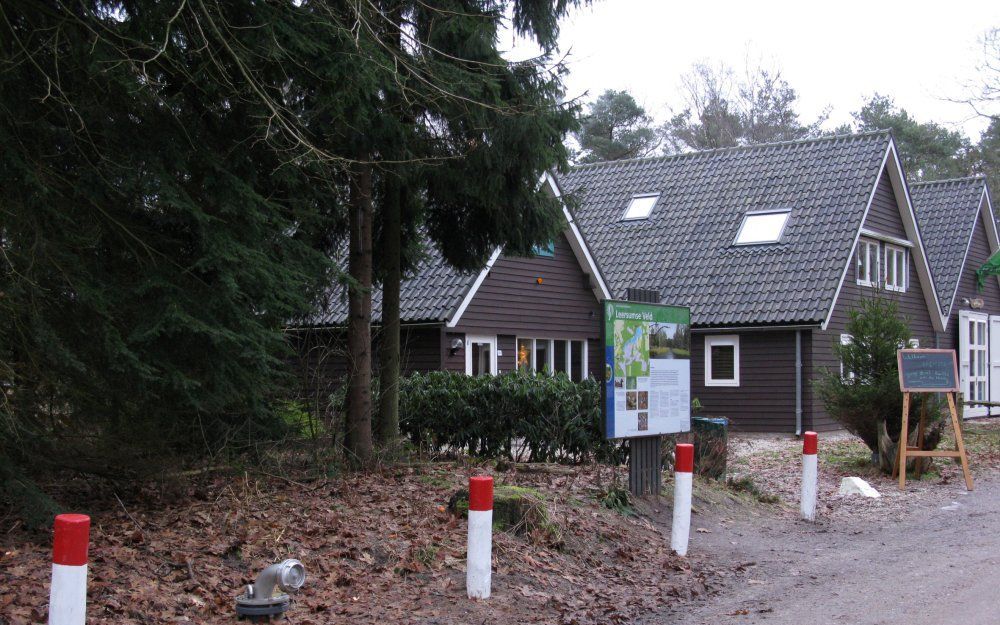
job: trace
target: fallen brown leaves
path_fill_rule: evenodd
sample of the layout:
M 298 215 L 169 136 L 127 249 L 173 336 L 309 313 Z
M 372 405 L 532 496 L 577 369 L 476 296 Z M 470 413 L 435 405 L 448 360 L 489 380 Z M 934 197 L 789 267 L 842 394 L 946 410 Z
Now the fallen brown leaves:
M 952 460 L 936 459 L 930 471 L 921 479 L 908 479 L 906 491 L 899 491 L 896 480 L 870 465 L 870 452 L 860 439 L 843 432 L 819 435 L 819 513 L 822 518 L 877 520 L 895 514 L 922 509 L 927 498 L 943 494 L 942 486 L 959 488 L 962 483 L 961 468 Z M 730 438 L 729 461 L 729 475 L 748 476 L 762 493 L 777 495 L 787 506 L 785 514 L 796 515 L 801 483 L 801 441 L 788 436 L 734 435 Z M 1000 420 L 990 419 L 964 422 L 963 429 L 973 477 L 1000 469 Z M 872 499 L 842 495 L 838 492 L 842 477 L 860 476 L 880 492 L 882 498 Z M 954 438 L 948 426 L 940 448 L 954 449 Z
M 286 557 L 300 558 L 307 568 L 307 585 L 296 597 L 290 615 L 296 624 L 345 623 L 551 623 L 555 624 L 624 623 L 684 598 L 706 593 L 706 575 L 671 553 L 663 535 L 647 519 L 623 516 L 598 506 L 596 488 L 587 471 L 494 473 L 497 482 L 536 488 L 545 497 L 552 521 L 561 526 L 564 544 L 557 548 L 536 537 L 500 533 L 494 536 L 493 598 L 485 602 L 466 599 L 464 570 L 466 522 L 447 513 L 443 506 L 454 491 L 466 484 L 469 470 L 465 464 L 427 464 L 305 485 L 275 479 L 219 478 L 198 483 L 181 505 L 156 508 L 122 503 L 88 511 L 93 518 L 88 623 L 233 623 L 233 599 L 262 567 Z M 50 539 L 16 532 L 6 535 L 0 566 L 0 623 L 12 625 L 45 621 L 48 596 Z

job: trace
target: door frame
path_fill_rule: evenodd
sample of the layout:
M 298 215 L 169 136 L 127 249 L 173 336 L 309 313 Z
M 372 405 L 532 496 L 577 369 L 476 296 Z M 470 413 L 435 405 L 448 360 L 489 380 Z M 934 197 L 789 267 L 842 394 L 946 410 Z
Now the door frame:
M 990 402 L 1000 401 L 1000 315 L 989 315 L 988 327 L 988 338 L 989 350 L 987 359 L 988 381 L 988 397 Z M 987 410 L 987 415 L 992 417 L 995 408 L 989 407 Z
M 985 400 L 990 402 L 991 386 L 991 370 L 990 345 L 991 341 L 990 322 L 990 317 L 987 313 L 969 310 L 959 310 L 959 344 L 960 380 L 962 391 L 966 399 L 971 399 L 969 391 L 970 378 L 983 378 L 985 389 Z M 972 369 L 973 365 L 970 353 L 973 343 L 969 333 L 970 322 L 981 323 L 984 328 L 984 340 L 982 345 L 977 344 L 977 351 L 981 349 L 984 362 L 984 376 L 974 375 Z M 980 406 L 965 406 L 962 415 L 964 419 L 987 416 L 990 412 L 988 407 Z
M 498 341 L 496 335 L 473 335 L 467 334 L 465 338 L 465 371 L 466 375 L 472 375 L 473 343 L 484 344 L 490 345 L 490 352 L 489 375 L 496 375 L 498 370 L 498 364 L 497 353 Z

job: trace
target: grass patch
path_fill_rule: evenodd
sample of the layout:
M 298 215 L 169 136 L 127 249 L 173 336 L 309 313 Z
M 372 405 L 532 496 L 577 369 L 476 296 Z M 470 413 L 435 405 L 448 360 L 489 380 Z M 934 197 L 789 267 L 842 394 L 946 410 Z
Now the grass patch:
M 839 468 L 846 471 L 855 471 L 864 470 L 872 467 L 870 450 L 859 442 L 851 441 L 830 444 L 820 445 L 819 458 L 822 464 Z
M 769 504 L 778 504 L 780 500 L 778 496 L 771 493 L 766 493 L 760 490 L 759 488 L 749 476 L 742 476 L 737 478 L 733 477 L 729 478 L 726 483 L 727 488 L 738 493 L 744 493 L 749 495 L 760 503 Z
M 612 486 L 598 497 L 602 506 L 625 516 L 631 516 L 635 515 L 635 510 L 632 504 L 630 492 L 627 488 L 620 486 Z

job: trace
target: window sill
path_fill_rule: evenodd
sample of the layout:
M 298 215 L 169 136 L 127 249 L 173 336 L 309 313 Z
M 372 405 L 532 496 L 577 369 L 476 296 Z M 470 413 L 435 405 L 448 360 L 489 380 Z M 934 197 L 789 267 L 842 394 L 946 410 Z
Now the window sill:
M 731 387 L 733 388 L 741 386 L 738 380 L 705 380 L 705 387 Z

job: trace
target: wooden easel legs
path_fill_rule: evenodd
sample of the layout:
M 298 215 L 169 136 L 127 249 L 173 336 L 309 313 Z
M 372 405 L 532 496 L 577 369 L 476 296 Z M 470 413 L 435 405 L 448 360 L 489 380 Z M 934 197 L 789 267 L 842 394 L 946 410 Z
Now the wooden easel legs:
M 966 484 L 968 492 L 973 490 L 973 481 L 968 464 L 967 454 L 965 448 L 961 424 L 958 416 L 954 394 L 947 393 L 952 422 L 955 434 L 958 457 L 960 458 Z
M 908 457 L 948 457 L 960 459 L 968 492 L 973 490 L 973 482 L 969 466 L 954 396 L 952 393 L 946 393 L 948 400 L 950 414 L 956 441 L 956 450 L 941 450 L 925 451 L 921 449 L 923 441 L 926 413 L 922 410 L 918 433 L 917 447 L 908 446 L 908 418 L 910 406 L 910 392 L 903 393 L 902 426 L 898 446 L 898 454 L 893 476 L 898 472 L 900 490 L 905 490 L 906 470 L 906 462 Z

